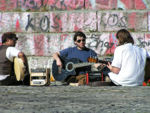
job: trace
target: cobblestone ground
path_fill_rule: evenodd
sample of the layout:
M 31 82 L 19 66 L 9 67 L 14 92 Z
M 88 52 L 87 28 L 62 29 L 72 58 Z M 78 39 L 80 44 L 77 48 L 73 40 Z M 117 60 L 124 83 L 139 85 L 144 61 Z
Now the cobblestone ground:
M 145 87 L 141 86 L 135 87 L 123 87 L 111 86 L 113 87 L 107 86 L 99 86 L 95 87 L 87 86 L 60 86 L 62 85 L 56 86 L 52 85 L 50 86 L 17 86 L 0 86 L 0 113 L 150 113 L 150 87 Z

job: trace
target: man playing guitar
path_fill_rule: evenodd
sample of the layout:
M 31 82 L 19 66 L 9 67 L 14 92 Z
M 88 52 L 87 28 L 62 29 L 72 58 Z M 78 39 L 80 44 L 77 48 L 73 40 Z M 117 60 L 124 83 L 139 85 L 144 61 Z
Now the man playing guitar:
M 62 67 L 63 69 L 63 63 L 61 59 L 63 57 L 67 58 L 65 59 L 70 59 L 75 58 L 81 61 L 82 62 L 88 62 L 88 58 L 91 57 L 92 57 L 96 58 L 97 56 L 97 55 L 93 50 L 88 48 L 85 46 L 86 42 L 86 37 L 84 33 L 80 31 L 77 31 L 74 36 L 73 41 L 74 39 L 74 45 L 75 43 L 76 47 L 70 47 L 55 53 L 53 55 L 54 60 L 56 60 L 56 65 L 61 69 Z M 73 75 L 68 76 L 64 81 L 68 83 L 69 84 L 71 82 L 79 83 L 79 85 L 87 84 L 86 83 L 86 78 L 85 74 L 88 70 L 89 72 L 91 68 L 91 66 L 85 66 L 81 68 L 77 68 L 76 71 L 76 76 L 71 76 Z M 58 70 L 60 71 L 62 70 Z

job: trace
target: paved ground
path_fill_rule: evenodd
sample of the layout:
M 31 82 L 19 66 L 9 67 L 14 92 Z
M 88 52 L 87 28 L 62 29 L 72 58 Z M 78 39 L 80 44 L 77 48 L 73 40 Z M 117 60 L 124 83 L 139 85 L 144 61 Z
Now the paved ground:
M 96 87 L 86 86 L 65 86 L 57 85 L 59 86 L 52 85 L 54 86 L 43 86 L 39 87 L 27 86 L 0 86 L 0 113 L 150 113 L 150 87 L 145 87 L 141 86 L 135 87 L 122 87 L 112 86 L 114 87 L 106 86 L 100 86 Z

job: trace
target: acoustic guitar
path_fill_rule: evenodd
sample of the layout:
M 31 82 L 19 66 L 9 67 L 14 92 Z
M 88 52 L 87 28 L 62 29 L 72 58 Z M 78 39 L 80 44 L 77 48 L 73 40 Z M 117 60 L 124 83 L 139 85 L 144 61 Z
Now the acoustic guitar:
M 98 60 L 96 60 L 92 58 L 91 58 L 87 60 L 91 62 L 82 62 L 78 59 L 74 58 L 70 59 L 60 58 L 62 62 L 63 66 L 62 68 L 58 67 L 56 63 L 56 60 L 53 61 L 52 68 L 52 72 L 53 76 L 56 81 L 64 81 L 68 76 L 72 75 L 76 75 L 76 69 L 79 68 L 83 67 L 90 66 L 98 62 L 101 63 L 108 64 L 108 61 Z
M 14 71 L 16 76 L 16 80 L 19 81 L 23 81 L 24 80 L 25 68 L 24 64 L 21 58 L 19 58 L 15 57 L 14 60 Z

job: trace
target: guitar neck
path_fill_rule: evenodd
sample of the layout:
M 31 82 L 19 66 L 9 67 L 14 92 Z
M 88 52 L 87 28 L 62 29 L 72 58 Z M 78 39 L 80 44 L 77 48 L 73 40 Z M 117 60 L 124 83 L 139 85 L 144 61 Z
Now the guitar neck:
M 88 66 L 95 64 L 96 63 L 92 63 L 87 62 L 83 63 L 73 64 L 74 69 L 75 68 L 78 68 Z
M 98 60 L 99 63 L 102 63 L 107 65 L 109 61 L 111 63 L 110 61 Z
M 88 66 L 95 64 L 96 63 L 86 62 L 84 63 L 73 64 L 74 68 L 78 68 Z M 111 63 L 110 61 L 98 60 L 99 63 L 102 63 L 107 65 L 109 61 Z

